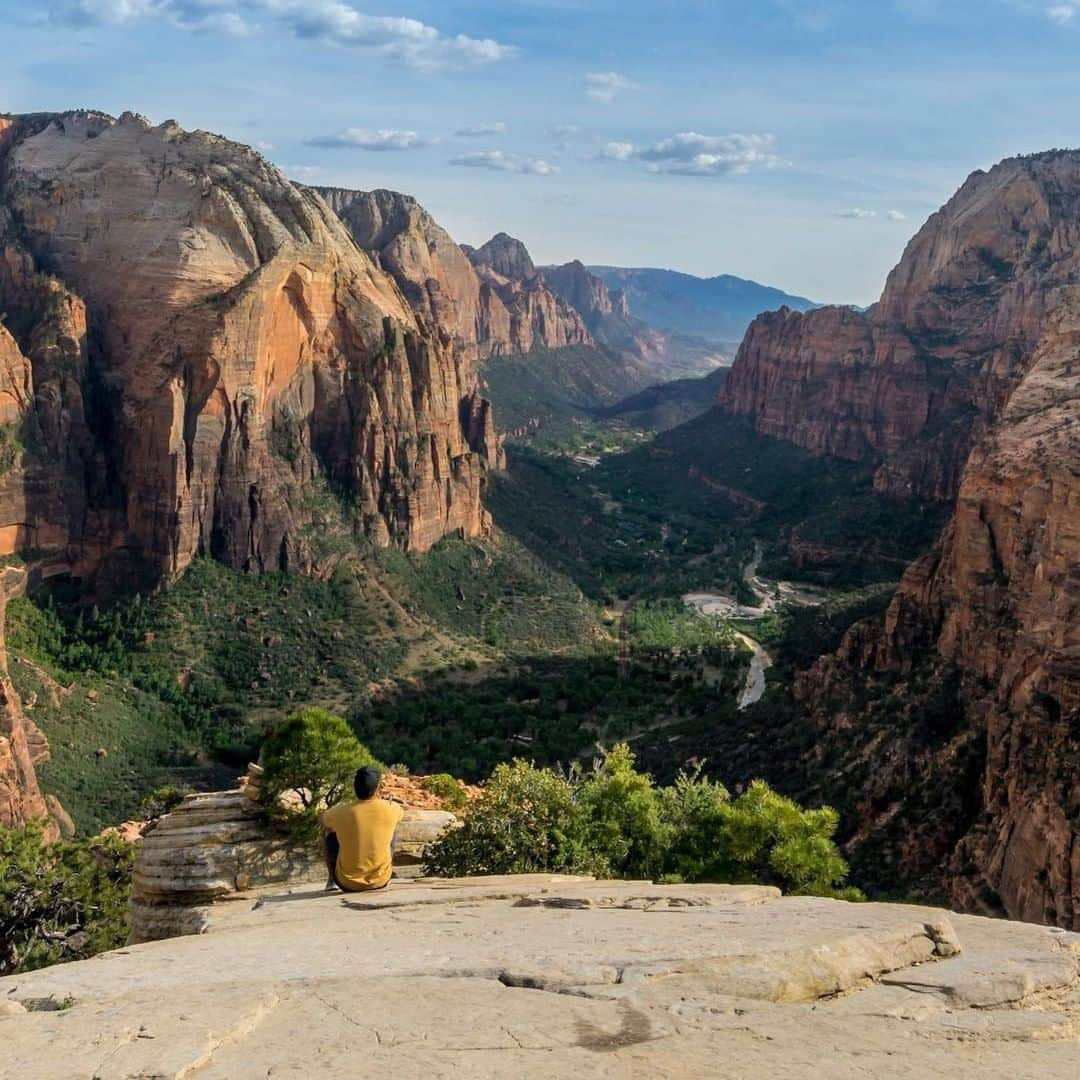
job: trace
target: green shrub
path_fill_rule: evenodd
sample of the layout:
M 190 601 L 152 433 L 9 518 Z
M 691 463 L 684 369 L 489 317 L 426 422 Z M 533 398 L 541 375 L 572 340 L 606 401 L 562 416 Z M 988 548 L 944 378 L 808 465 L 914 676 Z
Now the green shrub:
M 191 793 L 192 789 L 173 785 L 164 785 L 153 790 L 140 801 L 139 808 L 140 816 L 145 820 L 150 821 L 160 817 L 172 811 Z
M 576 818 L 571 781 L 550 770 L 537 768 L 522 760 L 497 765 L 479 798 L 473 802 L 460 828 L 450 830 L 429 848 L 425 860 L 426 872 L 441 876 L 459 876 L 543 872 L 586 872 L 590 865 L 575 830 Z
M 461 783 L 448 773 L 440 773 L 426 777 L 421 784 L 425 790 L 448 803 L 455 810 L 463 808 L 467 803 L 467 797 Z
M 848 870 L 832 839 L 839 819 L 833 809 L 806 810 L 757 781 L 733 801 L 725 788 L 696 774 L 680 776 L 671 787 L 659 788 L 634 766 L 634 755 L 624 743 L 603 754 L 590 771 L 573 771 L 569 777 L 519 761 L 497 767 L 478 798 L 466 810 L 461 827 L 444 834 L 429 850 L 425 862 L 429 873 L 451 876 L 530 872 L 586 872 L 607 877 L 642 877 L 693 882 L 757 882 L 777 885 L 787 892 L 861 899 L 859 891 L 842 887 Z
M 365 766 L 379 764 L 369 750 L 358 741 L 344 719 L 322 708 L 312 707 L 295 712 L 263 742 L 260 759 L 264 771 L 260 783 L 261 798 L 272 814 L 288 827 L 289 834 L 298 841 L 312 839 L 318 835 L 318 813 L 324 808 L 338 802 L 349 793 L 356 770 Z M 282 796 L 288 796 L 286 805 L 282 806 Z
M 603 755 L 590 772 L 576 775 L 576 831 L 581 834 L 584 845 L 596 861 L 594 870 L 605 876 L 651 877 L 660 872 L 666 831 L 660 815 L 661 802 L 650 777 L 634 768 L 634 755 L 626 744 L 619 744 Z
M 83 959 L 124 944 L 128 933 L 125 919 L 135 847 L 115 835 L 77 842 L 43 843 L 41 827 L 36 824 L 12 831 L 0 828 L 0 976 L 64 961 Z

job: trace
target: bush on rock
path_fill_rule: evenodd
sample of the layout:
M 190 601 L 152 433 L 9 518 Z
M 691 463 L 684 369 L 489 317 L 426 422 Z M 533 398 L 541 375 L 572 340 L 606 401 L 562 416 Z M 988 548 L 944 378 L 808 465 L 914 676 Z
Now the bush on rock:
M 351 793 L 355 770 L 365 766 L 379 764 L 367 748 L 359 742 L 344 719 L 322 708 L 312 707 L 295 712 L 265 740 L 260 756 L 263 772 L 260 782 L 260 797 L 273 816 L 285 823 L 290 834 L 297 840 L 314 839 L 318 834 L 318 813 L 324 808 L 338 802 Z
M 733 800 L 724 786 L 695 774 L 683 774 L 671 787 L 657 788 L 648 775 L 635 770 L 633 753 L 623 743 L 602 754 L 590 770 L 573 770 L 566 776 L 519 760 L 497 767 L 478 798 L 465 811 L 461 827 L 445 833 L 427 852 L 425 867 L 428 873 L 447 876 L 533 872 L 579 872 L 600 876 L 698 882 L 752 882 L 774 884 L 793 893 L 861 898 L 857 890 L 842 888 L 848 870 L 833 841 L 838 818 L 832 809 L 805 810 L 759 781 Z

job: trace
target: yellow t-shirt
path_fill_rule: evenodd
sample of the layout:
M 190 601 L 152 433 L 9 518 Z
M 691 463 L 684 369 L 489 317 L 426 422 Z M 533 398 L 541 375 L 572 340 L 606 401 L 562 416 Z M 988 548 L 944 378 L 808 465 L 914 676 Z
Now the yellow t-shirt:
M 391 844 L 395 828 L 403 815 L 402 806 L 373 796 L 373 798 L 348 804 L 340 804 L 325 811 L 320 817 L 325 829 L 335 832 L 340 846 L 336 866 L 336 877 L 343 887 L 360 890 L 383 887 L 389 880 L 392 872 Z

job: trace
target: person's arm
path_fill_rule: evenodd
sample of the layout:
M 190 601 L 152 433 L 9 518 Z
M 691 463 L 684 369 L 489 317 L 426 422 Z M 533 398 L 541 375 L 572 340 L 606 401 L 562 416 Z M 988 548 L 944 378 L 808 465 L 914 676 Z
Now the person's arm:
M 397 836 L 398 828 L 404 815 L 404 808 L 398 803 L 398 817 L 391 837 L 390 848 L 392 859 L 397 849 Z

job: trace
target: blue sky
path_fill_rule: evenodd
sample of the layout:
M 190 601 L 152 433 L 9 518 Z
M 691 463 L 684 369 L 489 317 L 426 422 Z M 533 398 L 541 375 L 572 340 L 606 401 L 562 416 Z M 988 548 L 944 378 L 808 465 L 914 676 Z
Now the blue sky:
M 501 229 L 523 238 L 539 263 L 579 257 L 588 262 L 666 266 L 704 275 L 732 272 L 822 300 L 865 304 L 874 299 L 910 236 L 971 172 L 1012 154 L 1080 143 L 1080 0 L 765 0 L 647 3 L 636 0 L 472 0 L 67 0 L 24 3 L 0 0 L 0 112 L 92 107 L 115 113 L 128 109 L 254 143 L 296 180 L 412 192 L 460 240 L 476 244 Z

